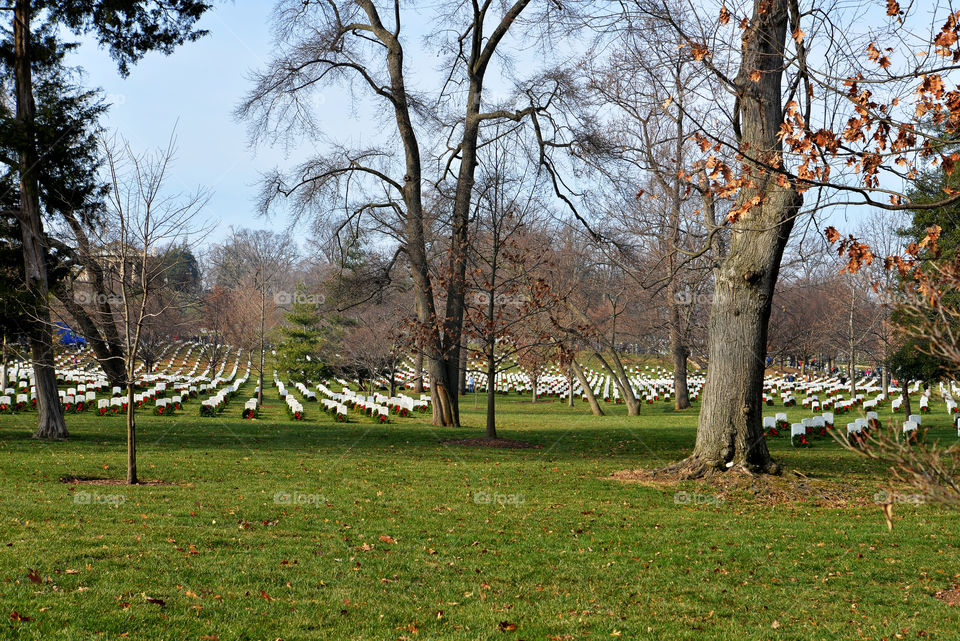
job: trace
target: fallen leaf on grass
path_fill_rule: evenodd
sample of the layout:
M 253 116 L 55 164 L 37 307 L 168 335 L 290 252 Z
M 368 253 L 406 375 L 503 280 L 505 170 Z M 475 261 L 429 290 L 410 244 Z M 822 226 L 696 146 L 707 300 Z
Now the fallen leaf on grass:
M 514 631 L 517 629 L 517 625 L 506 621 L 503 621 L 498 624 L 498 629 L 503 632 L 504 631 Z
M 31 569 L 28 571 L 27 578 L 35 584 L 42 584 L 43 581 L 42 578 L 36 570 Z
M 26 622 L 33 621 L 33 618 L 21 615 L 18 611 L 13 611 L 10 615 L 10 619 L 16 622 Z
M 142 595 L 146 602 L 158 605 L 164 607 L 166 603 L 163 599 L 150 597 L 143 593 Z

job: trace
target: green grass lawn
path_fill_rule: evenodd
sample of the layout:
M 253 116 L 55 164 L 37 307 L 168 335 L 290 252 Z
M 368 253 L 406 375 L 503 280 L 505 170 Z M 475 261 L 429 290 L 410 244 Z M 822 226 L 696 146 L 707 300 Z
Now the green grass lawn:
M 0 418 L 0 639 L 363 639 L 652 639 L 960 639 L 960 612 L 931 596 L 960 582 L 960 513 L 926 505 L 898 505 L 891 533 L 872 497 L 889 485 L 881 469 L 822 439 L 811 449 L 793 450 L 787 438 L 771 439 L 772 452 L 786 467 L 844 488 L 842 498 L 771 499 L 703 483 L 658 486 L 609 480 L 618 469 L 658 467 L 683 457 L 694 444 L 696 409 L 675 414 L 663 403 L 643 407 L 643 416 L 628 419 L 621 405 L 601 419 L 553 400 L 532 405 L 522 397 L 500 397 L 500 435 L 541 444 L 538 450 L 486 450 L 446 446 L 440 440 L 481 435 L 485 399 L 463 399 L 464 429 L 433 428 L 418 416 L 379 426 L 364 417 L 336 425 L 308 403 L 306 422 L 288 422 L 272 388 L 260 421 L 239 419 L 251 382 L 217 419 L 200 419 L 196 399 L 175 417 L 141 417 L 139 458 L 141 478 L 165 480 L 173 485 L 97 486 L 60 483 L 61 476 L 124 478 L 126 452 L 122 417 L 68 416 L 71 439 L 46 444 L 31 439 L 35 413 Z M 925 417 L 934 437 L 957 438 L 941 404 Z M 792 408 L 791 419 L 811 415 L 802 408 Z

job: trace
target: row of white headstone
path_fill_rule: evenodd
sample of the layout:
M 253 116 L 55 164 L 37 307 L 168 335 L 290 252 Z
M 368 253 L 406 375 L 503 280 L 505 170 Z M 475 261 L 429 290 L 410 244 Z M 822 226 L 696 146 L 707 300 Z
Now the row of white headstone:
M 201 405 L 206 407 L 215 412 L 220 410 L 226 402 L 227 398 L 238 391 L 240 387 L 246 383 L 249 378 L 250 372 L 250 365 L 248 361 L 247 369 L 243 377 L 232 382 L 228 382 L 233 379 L 233 375 L 223 380 L 217 379 L 213 382 L 216 388 L 216 383 L 219 381 L 227 383 L 214 394 L 201 402 Z
M 291 414 L 294 418 L 303 418 L 304 412 L 303 405 L 293 395 L 288 393 L 284 385 L 277 376 L 276 372 L 274 372 L 274 383 L 278 390 L 280 398 L 285 402 Z

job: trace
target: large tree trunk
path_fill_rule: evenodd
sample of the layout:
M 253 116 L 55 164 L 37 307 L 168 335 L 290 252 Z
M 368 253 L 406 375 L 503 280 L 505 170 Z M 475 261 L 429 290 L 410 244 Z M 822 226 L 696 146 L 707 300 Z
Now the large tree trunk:
M 17 214 L 21 230 L 25 269 L 25 283 L 32 296 L 31 304 L 34 326 L 31 336 L 31 347 L 38 405 L 38 426 L 34 436 L 41 439 L 60 439 L 68 436 L 62 409 L 58 394 L 53 352 L 53 339 L 48 295 L 49 287 L 39 196 L 37 172 L 39 164 L 35 143 L 34 123 L 36 111 L 32 86 L 31 51 L 31 4 L 29 0 L 17 0 L 14 12 L 15 72 L 17 123 L 25 138 L 19 151 L 20 209 Z
M 127 461 L 128 465 L 127 476 L 127 484 L 138 484 L 136 452 L 136 419 L 134 400 L 134 394 L 135 386 L 131 377 L 127 384 L 127 411 L 126 418 L 127 440 Z
M 668 289 L 668 295 L 670 310 L 670 342 L 674 371 L 674 385 L 675 399 L 674 406 L 675 410 L 682 410 L 690 407 L 689 392 L 687 378 L 687 368 L 688 348 L 683 338 L 683 334 L 675 282 L 675 278 L 672 277 Z
M 414 384 L 414 392 L 422 394 L 424 391 L 423 379 L 424 359 L 422 350 L 418 350 L 416 360 L 416 376 Z
M 687 377 L 687 353 L 686 346 L 678 342 L 673 345 L 672 350 L 674 373 L 674 387 L 675 395 L 674 410 L 682 410 L 690 407 L 689 392 Z
M 444 413 L 445 421 L 443 425 L 460 427 L 459 408 L 458 380 L 459 374 L 459 348 L 455 353 L 442 360 L 443 372 L 441 379 L 444 383 L 438 387 L 442 390 L 441 401 L 444 405 Z
M 449 380 L 445 360 L 430 358 L 429 363 L 430 386 L 433 410 L 433 425 L 454 426 L 459 424 L 454 422 L 453 413 L 453 404 L 456 394 L 450 394 L 451 386 L 447 384 Z
M 445 342 L 448 347 L 445 354 L 447 382 L 458 381 L 466 290 L 466 274 L 470 213 L 473 202 L 476 168 L 478 164 L 478 144 L 485 73 L 497 47 L 519 16 L 529 4 L 531 0 L 515 0 L 492 32 L 485 36 L 483 28 L 484 17 L 478 5 L 474 5 L 474 26 L 464 43 L 469 47 L 467 68 L 468 82 L 462 137 L 459 144 L 459 167 L 451 219 L 451 241 L 446 306 L 443 325 Z M 452 425 L 460 426 L 458 394 L 449 394 Z
M 495 401 L 496 396 L 493 383 L 497 372 L 495 356 L 495 343 L 489 340 L 487 352 L 487 378 L 488 378 L 487 391 L 486 438 L 497 438 L 496 428 Z
M 2 352 L 2 357 L 0 357 L 0 376 L 0 395 L 7 389 L 7 368 L 8 364 L 7 351 L 7 338 L 6 334 L 3 334 L 2 341 L 2 347 L 0 347 L 0 352 Z
M 53 291 L 57 298 L 77 324 L 81 333 L 88 342 L 98 362 L 106 375 L 111 386 L 123 387 L 126 381 L 122 349 L 119 345 L 119 335 L 116 343 L 111 343 L 104 338 L 93 320 L 82 306 L 71 297 L 72 291 L 68 289 L 58 288 Z M 104 322 L 113 327 L 116 335 L 116 330 L 112 316 Z
M 461 345 L 459 362 L 458 383 L 458 391 L 461 396 L 466 393 L 466 378 L 468 361 L 467 356 L 467 350 Z
M 628 410 L 628 416 L 638 416 L 640 409 L 640 402 L 634 393 L 627 374 L 617 353 L 611 350 L 611 359 L 614 362 L 615 370 L 599 352 L 595 352 L 595 356 L 601 363 L 611 376 L 620 393 L 623 398 Z
M 31 351 L 34 367 L 38 414 L 38 428 L 33 437 L 41 439 L 63 439 L 69 436 L 65 423 L 62 405 L 59 398 L 52 345 L 52 338 L 49 326 L 44 324 L 45 332 L 40 332 L 41 338 L 34 337 L 31 341 Z
M 594 393 L 584 375 L 581 367 L 574 357 L 571 362 L 571 368 L 582 388 L 590 406 L 594 416 L 604 416 L 604 413 L 598 402 Z
M 441 336 L 441 326 L 446 324 L 438 322 L 430 273 L 430 266 L 426 251 L 426 227 L 422 203 L 422 171 L 419 144 L 412 120 L 405 86 L 403 45 L 395 34 L 384 26 L 374 5 L 370 0 L 357 0 L 369 19 L 376 36 L 384 43 L 387 50 L 387 65 L 395 117 L 404 152 L 405 172 L 402 188 L 404 204 L 406 209 L 406 228 L 405 251 L 409 260 L 420 330 L 425 333 L 420 345 L 428 364 L 433 414 L 433 424 L 450 426 L 459 424 L 455 391 L 460 353 L 453 354 L 453 368 L 449 362 L 451 355 L 444 348 L 444 340 L 456 339 L 453 344 L 459 343 L 459 325 L 455 338 L 449 334 Z
M 708 326 L 709 362 L 694 452 L 685 460 L 667 469 L 691 478 L 731 468 L 756 472 L 779 473 L 780 467 L 771 458 L 762 431 L 762 394 L 768 323 L 781 257 L 803 197 L 790 185 L 781 186 L 776 178 L 762 173 L 751 157 L 774 164 L 782 150 L 776 135 L 783 120 L 781 82 L 788 17 L 787 0 L 755 0 L 752 20 L 743 34 L 742 62 L 736 81 L 739 91 L 740 141 L 745 157 L 741 173 L 751 172 L 757 186 L 740 189 L 734 211 L 759 196 L 760 203 L 744 211 L 732 225 L 729 253 L 715 270 L 714 300 Z

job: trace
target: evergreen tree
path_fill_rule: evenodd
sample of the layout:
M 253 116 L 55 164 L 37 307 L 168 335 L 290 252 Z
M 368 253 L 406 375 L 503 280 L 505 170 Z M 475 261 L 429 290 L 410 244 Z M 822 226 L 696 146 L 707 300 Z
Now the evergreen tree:
M 906 411 L 910 412 L 907 384 L 911 380 L 922 380 L 928 383 L 956 373 L 960 363 L 951 363 L 939 355 L 928 331 L 932 326 L 949 320 L 950 315 L 939 315 L 935 309 L 918 301 L 911 304 L 901 304 L 896 306 L 891 316 L 891 323 L 899 330 L 900 344 L 885 361 L 891 375 L 899 378 Z M 922 268 L 930 275 L 941 266 L 957 258 L 960 244 L 960 229 L 955 222 L 960 214 L 960 205 L 955 203 L 945 207 L 910 210 L 911 223 L 899 232 L 909 242 L 920 243 L 927 235 L 927 230 L 935 225 L 941 228 L 936 254 L 927 256 Z M 960 172 L 954 171 L 948 172 L 940 167 L 923 174 L 908 194 L 912 202 L 922 204 L 940 201 L 946 190 L 960 190 Z M 960 306 L 960 291 L 945 290 L 937 304 L 956 309 Z M 900 286 L 902 291 L 912 295 L 912 279 L 901 279 Z
M 957 253 L 957 249 L 960 244 L 960 227 L 957 223 L 960 218 L 960 203 L 953 203 L 949 205 L 930 209 L 910 209 L 911 224 L 899 232 L 907 241 L 920 242 L 927 234 L 927 229 L 935 225 L 941 227 L 941 234 L 938 240 L 938 245 L 941 251 L 940 257 L 944 259 L 953 258 Z M 960 191 L 960 171 L 954 171 L 949 174 L 941 168 L 924 173 L 913 186 L 908 195 L 912 202 L 919 204 L 926 204 L 941 201 L 944 194 L 953 191 Z
M 316 300 L 306 289 L 301 281 L 297 286 L 295 298 L 292 302 L 291 311 L 285 315 L 286 322 L 280 331 L 280 340 L 277 351 L 277 369 L 297 382 L 317 381 L 331 374 L 325 350 L 330 341 L 330 328 L 324 321 L 324 317 Z
M 31 348 L 38 398 L 38 426 L 35 437 L 61 439 L 68 435 L 57 392 L 49 298 L 51 281 L 47 266 L 49 246 L 44 227 L 45 209 L 49 207 L 42 185 L 44 167 L 51 165 L 43 142 L 50 132 L 43 127 L 42 90 L 38 82 L 46 66 L 63 64 L 48 54 L 63 48 L 49 45 L 61 33 L 87 34 L 109 50 L 124 76 L 131 65 L 150 51 L 169 52 L 182 43 L 199 38 L 205 33 L 194 26 L 210 5 L 194 0 L 132 0 L 124 3 L 112 0 L 16 0 L 4 8 L 12 23 L 2 46 L 2 60 L 6 71 L 5 86 L 13 88 L 12 108 L 4 106 L 2 115 L 9 126 L 5 141 L 14 153 L 6 160 L 19 185 L 18 204 L 12 212 L 19 222 L 24 263 L 24 287 L 31 296 L 30 307 L 34 322 L 31 334 Z

